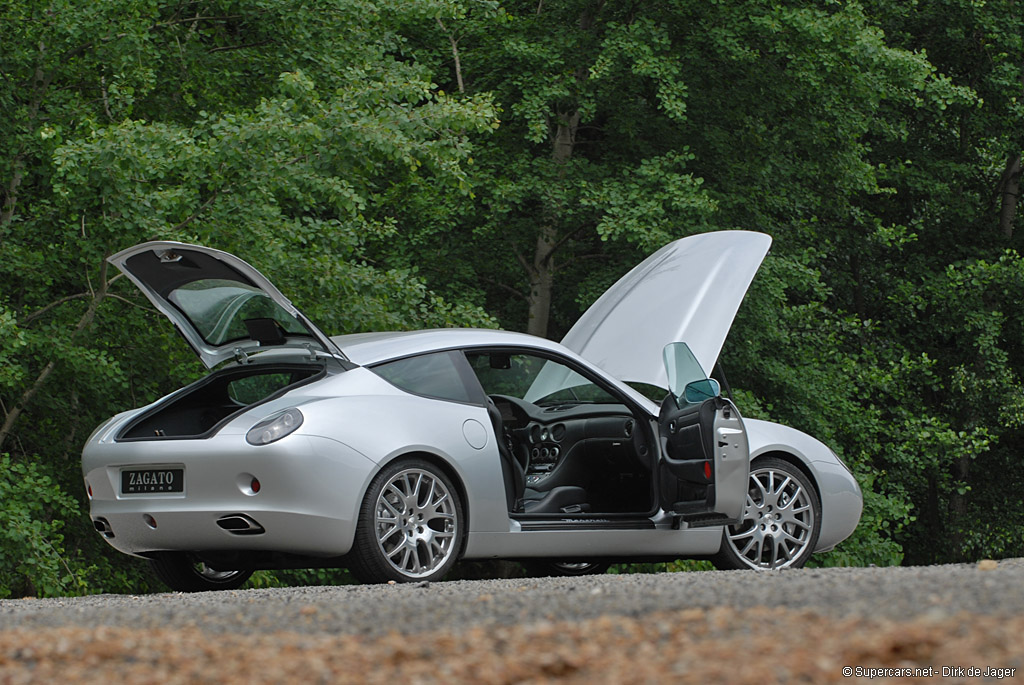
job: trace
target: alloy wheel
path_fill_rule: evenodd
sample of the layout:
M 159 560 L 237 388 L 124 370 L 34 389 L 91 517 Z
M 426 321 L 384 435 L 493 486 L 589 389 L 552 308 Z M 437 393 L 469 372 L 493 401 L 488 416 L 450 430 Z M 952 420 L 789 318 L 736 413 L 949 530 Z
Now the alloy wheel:
M 454 498 L 445 483 L 428 470 L 410 467 L 395 474 L 381 490 L 374 507 L 374 527 L 378 546 L 390 566 L 405 577 L 414 578 L 429 576 L 446 563 L 453 553 L 459 532 Z
M 809 555 L 809 548 L 817 539 L 815 495 L 808 484 L 796 473 L 791 473 L 794 467 L 781 468 L 775 463 L 786 464 L 773 459 L 773 463 L 759 467 L 755 464 L 751 471 L 748 491 L 742 522 L 726 529 L 726 542 L 737 559 L 748 568 L 767 570 L 801 566 Z

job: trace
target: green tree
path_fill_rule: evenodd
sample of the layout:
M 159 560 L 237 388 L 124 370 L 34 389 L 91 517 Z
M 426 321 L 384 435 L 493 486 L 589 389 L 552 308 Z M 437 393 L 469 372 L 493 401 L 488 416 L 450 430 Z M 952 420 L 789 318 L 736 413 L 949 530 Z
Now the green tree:
M 734 387 L 743 388 L 751 415 L 781 420 L 825 439 L 852 463 L 868 493 L 867 529 L 846 561 L 893 563 L 902 558 L 897 538 L 911 521 L 910 491 L 891 471 L 905 452 L 889 441 L 891 415 L 872 409 L 872 397 L 903 390 L 888 385 L 893 379 L 915 386 L 919 352 L 884 338 L 865 303 L 863 255 L 898 259 L 912 216 L 885 211 L 894 192 L 889 169 L 901 163 L 891 157 L 915 119 L 936 119 L 949 107 L 974 107 L 974 93 L 938 72 L 922 53 L 893 44 L 859 3 L 678 2 L 647 5 L 598 2 L 505 4 L 503 12 L 481 3 L 438 3 L 437 22 L 420 21 L 413 43 L 417 59 L 448 71 L 448 87 L 468 93 L 492 92 L 503 110 L 502 128 L 475 161 L 482 178 L 476 212 L 464 212 L 444 249 L 454 262 L 473 265 L 442 276 L 485 284 L 488 308 L 507 326 L 557 338 L 589 303 L 642 256 L 671 239 L 698 231 L 733 228 L 763 230 L 775 236 L 774 248 L 735 327 L 722 359 Z M 942 413 L 904 409 L 909 426 L 942 422 Z M 424 274 L 440 289 L 441 274 Z
M 105 256 L 132 244 L 154 238 L 193 240 L 242 254 L 273 279 L 330 332 L 459 324 L 494 325 L 479 308 L 445 301 L 405 270 L 380 267 L 367 261 L 364 244 L 398 235 L 387 193 L 431 185 L 457 196 L 468 192 L 465 169 L 472 151 L 471 137 L 489 132 L 497 120 L 487 96 L 451 99 L 432 84 L 428 70 L 401 57 L 402 40 L 383 18 L 402 11 L 400 6 L 322 1 L 302 5 L 273 0 L 178 3 L 71 3 L 5 2 L 1 20 L 12 28 L 2 53 L 0 183 L 5 192 L 0 224 L 0 359 L 0 395 L 3 411 L 0 442 L 16 464 L 37 463 L 68 491 L 80 493 L 76 451 L 100 420 L 126 407 L 149 402 L 197 374 L 196 365 L 165 324 L 106 264 Z M 71 552 L 97 539 L 81 518 L 64 538 Z

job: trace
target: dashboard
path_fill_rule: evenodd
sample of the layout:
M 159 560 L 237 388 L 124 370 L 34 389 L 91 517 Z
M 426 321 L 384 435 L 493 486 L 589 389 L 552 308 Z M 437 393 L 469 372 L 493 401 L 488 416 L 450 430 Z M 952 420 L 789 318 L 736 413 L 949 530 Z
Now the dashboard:
M 578 485 L 592 479 L 596 466 L 625 460 L 635 465 L 637 457 L 636 443 L 644 442 L 638 434 L 635 418 L 625 405 L 569 402 L 545 405 L 537 405 L 507 395 L 491 395 L 502 416 L 505 436 L 513 453 L 525 470 L 527 487 L 543 491 L 559 485 Z

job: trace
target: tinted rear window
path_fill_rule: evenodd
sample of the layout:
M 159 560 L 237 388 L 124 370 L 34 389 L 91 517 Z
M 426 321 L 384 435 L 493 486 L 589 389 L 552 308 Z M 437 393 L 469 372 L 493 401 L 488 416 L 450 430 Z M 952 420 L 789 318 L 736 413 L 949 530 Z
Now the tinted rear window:
M 450 352 L 441 352 L 398 360 L 373 367 L 373 371 L 394 385 L 408 392 L 435 398 L 470 403 L 472 399 L 468 390 L 463 382 Z

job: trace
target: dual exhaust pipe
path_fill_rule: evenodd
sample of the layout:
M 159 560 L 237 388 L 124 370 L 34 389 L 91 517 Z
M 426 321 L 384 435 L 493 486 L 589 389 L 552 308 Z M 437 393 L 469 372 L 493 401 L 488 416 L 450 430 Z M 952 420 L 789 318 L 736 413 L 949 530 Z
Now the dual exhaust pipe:
M 216 522 L 219 527 L 235 535 L 257 535 L 265 532 L 264 527 L 251 517 L 245 514 L 231 514 L 219 518 Z M 97 517 L 93 519 L 94 528 L 106 539 L 113 539 L 115 535 L 108 520 L 103 517 Z M 155 520 L 151 523 L 146 522 L 151 528 L 155 528 Z

